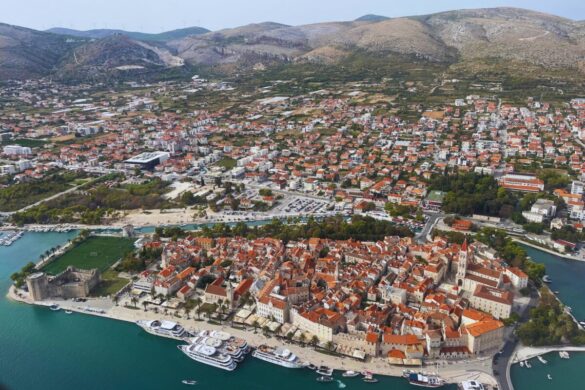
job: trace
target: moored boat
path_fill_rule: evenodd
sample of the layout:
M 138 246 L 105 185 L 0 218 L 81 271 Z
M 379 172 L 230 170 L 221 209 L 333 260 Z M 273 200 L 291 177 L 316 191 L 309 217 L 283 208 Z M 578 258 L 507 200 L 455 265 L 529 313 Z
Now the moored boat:
M 332 376 L 334 370 L 326 366 L 319 366 L 316 372 L 321 375 L 326 376 Z
M 367 383 L 377 383 L 378 381 L 378 379 L 374 378 L 372 373 L 368 371 L 366 371 L 363 373 L 364 377 L 362 380 Z
M 537 358 L 542 364 L 546 364 L 548 363 L 547 360 L 545 360 L 542 356 L 538 355 L 540 356 L 537 356 Z
M 182 383 L 186 385 L 196 385 L 197 383 L 197 381 L 195 380 L 182 380 Z
M 236 369 L 237 365 L 233 358 L 227 355 L 222 354 L 212 347 L 200 344 L 191 344 L 189 345 L 179 345 L 178 348 L 180 350 L 191 359 L 201 363 L 225 370 L 232 371 Z
M 552 280 L 549 275 L 545 275 L 542 277 L 542 281 L 545 283 L 551 283 L 552 281 Z
M 349 371 L 345 371 L 342 375 L 344 377 L 355 377 L 359 375 L 359 372 L 348 370 Z
M 52 304 L 49 306 L 50 310 L 55 311 L 59 311 L 61 309 L 59 305 L 57 304 Z
M 410 384 L 421 387 L 434 388 L 438 388 L 444 386 L 445 382 L 437 375 L 427 375 L 419 373 L 411 373 L 407 379 Z
M 155 335 L 172 338 L 179 340 L 184 340 L 182 339 L 191 335 L 186 331 L 181 325 L 171 321 L 163 320 L 140 320 L 135 322 L 147 332 Z
M 289 350 L 282 347 L 277 348 L 273 348 L 266 345 L 262 345 L 252 352 L 252 356 L 262 360 L 288 368 L 299 368 L 303 367 L 303 363 L 298 359 L 298 357 Z

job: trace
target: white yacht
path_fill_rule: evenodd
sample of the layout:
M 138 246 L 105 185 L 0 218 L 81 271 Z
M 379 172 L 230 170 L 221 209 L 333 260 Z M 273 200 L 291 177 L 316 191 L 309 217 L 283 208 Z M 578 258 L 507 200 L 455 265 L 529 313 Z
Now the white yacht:
M 216 348 L 203 344 L 192 344 L 188 345 L 179 345 L 178 348 L 186 355 L 190 358 L 198 362 L 228 371 L 232 371 L 236 369 L 237 365 L 232 357 L 221 353 Z
M 187 339 L 191 344 L 197 344 L 206 345 L 217 349 L 220 353 L 231 356 L 235 361 L 240 362 L 244 359 L 248 351 L 247 343 L 243 345 L 232 341 L 232 337 L 228 334 L 224 332 L 220 332 L 229 336 L 222 339 L 214 337 L 212 337 L 208 331 L 203 331 L 194 337 Z
M 252 354 L 252 356 L 265 361 L 285 367 L 290 368 L 299 368 L 303 367 L 303 363 L 289 350 L 281 347 L 277 348 L 273 348 L 266 345 L 260 345 Z
M 140 320 L 135 322 L 147 332 L 155 335 L 172 338 L 179 340 L 184 340 L 182 339 L 191 335 L 180 325 L 174 322 L 165 320 Z
M 250 348 L 248 344 L 244 339 L 233 336 L 227 332 L 214 330 L 209 332 L 209 336 L 220 340 L 227 344 L 239 349 L 246 354 L 250 352 Z

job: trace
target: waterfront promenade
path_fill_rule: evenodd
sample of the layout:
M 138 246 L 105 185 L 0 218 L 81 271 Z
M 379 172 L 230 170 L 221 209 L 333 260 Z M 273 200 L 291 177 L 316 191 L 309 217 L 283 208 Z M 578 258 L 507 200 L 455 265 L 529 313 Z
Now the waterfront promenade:
M 585 352 L 585 346 L 581 346 L 559 345 L 560 346 L 538 347 L 519 346 L 514 353 L 512 360 L 512 363 L 517 363 L 521 361 L 527 360 L 552 352 L 560 351 L 575 352 Z
M 221 325 L 196 320 L 178 317 L 171 314 L 155 313 L 151 311 L 145 311 L 141 308 L 129 308 L 122 305 L 115 306 L 111 300 L 102 298 L 96 299 L 91 299 L 84 303 L 69 301 L 57 300 L 34 302 L 27 297 L 26 293 L 18 292 L 12 285 L 8 293 L 8 298 L 19 302 L 44 306 L 48 306 L 54 303 L 58 304 L 62 309 L 87 314 L 133 323 L 138 320 L 165 319 L 179 323 L 188 330 L 194 330 L 207 329 L 228 331 L 235 336 L 243 338 L 252 346 L 267 344 L 273 346 L 280 346 L 285 342 L 272 337 L 267 337 L 251 328 L 247 329 L 230 327 L 228 323 Z M 337 370 L 370 371 L 378 375 L 400 377 L 405 367 L 390 365 L 384 358 L 374 358 L 366 362 L 359 361 L 348 357 L 340 357 L 320 352 L 308 346 L 304 347 L 296 344 L 287 344 L 287 348 L 294 352 L 301 360 L 318 365 L 326 365 Z M 438 370 L 439 375 L 450 383 L 458 383 L 465 380 L 477 380 L 494 386 L 496 382 L 492 375 L 491 356 L 487 356 L 463 361 L 445 361 L 433 362 L 432 366 L 423 367 L 422 370 L 434 372 Z

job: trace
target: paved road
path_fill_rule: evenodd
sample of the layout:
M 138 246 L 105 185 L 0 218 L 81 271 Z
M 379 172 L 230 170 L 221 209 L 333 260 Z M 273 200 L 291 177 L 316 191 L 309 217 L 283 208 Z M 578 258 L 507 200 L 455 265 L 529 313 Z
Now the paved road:
M 432 230 L 436 224 L 438 220 L 445 217 L 446 215 L 442 213 L 436 212 L 438 213 L 425 213 L 428 219 L 425 225 L 421 231 L 416 235 L 416 239 L 419 243 L 423 243 L 427 241 L 427 236 Z

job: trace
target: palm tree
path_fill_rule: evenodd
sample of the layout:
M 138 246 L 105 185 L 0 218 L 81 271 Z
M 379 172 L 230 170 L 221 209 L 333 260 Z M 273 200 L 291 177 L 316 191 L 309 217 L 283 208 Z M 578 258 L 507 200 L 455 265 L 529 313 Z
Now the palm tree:
M 328 351 L 332 351 L 334 348 L 334 343 L 332 341 L 328 341 L 325 346 Z
M 132 296 L 131 301 L 135 308 L 137 307 L 138 299 L 139 298 L 133 297 Z
M 196 313 L 198 317 L 199 321 L 200 320 L 201 314 L 202 309 L 201 306 L 197 306 L 196 309 Z
M 252 326 L 254 327 L 254 331 L 256 334 L 257 329 L 259 326 L 259 324 L 257 320 L 254 320 L 252 324 Z
M 300 342 L 303 346 L 306 340 L 306 337 L 304 333 L 301 333 L 300 337 L 299 338 L 299 339 Z
M 293 339 L 294 335 L 295 334 L 291 331 L 292 332 L 288 332 L 286 336 L 286 337 L 289 341 Z
M 147 301 L 143 301 L 142 304 L 144 308 L 144 312 L 145 310 L 146 312 L 148 303 Z
M 265 326 L 263 326 L 262 330 L 265 335 L 269 333 L 270 329 L 266 324 Z
M 114 295 L 112 299 L 116 306 L 118 306 L 119 299 L 120 299 L 118 295 Z
M 319 338 L 315 335 L 311 338 L 310 343 L 313 347 L 314 349 L 316 346 L 319 342 Z

